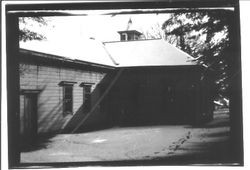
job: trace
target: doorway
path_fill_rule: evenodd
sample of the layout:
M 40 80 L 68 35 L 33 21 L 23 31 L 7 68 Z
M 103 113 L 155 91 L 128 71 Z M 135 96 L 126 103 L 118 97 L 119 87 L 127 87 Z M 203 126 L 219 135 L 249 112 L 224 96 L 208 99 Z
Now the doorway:
M 19 113 L 21 113 L 20 120 L 21 137 L 22 141 L 22 146 L 26 146 L 35 142 L 37 135 L 37 93 L 33 92 L 27 92 L 29 93 L 24 93 L 23 98 L 23 103 L 21 103 L 23 106 L 23 110 Z
M 162 94 L 163 99 L 162 101 L 163 115 L 162 119 L 168 123 L 172 124 L 180 121 L 179 113 L 177 111 L 177 106 L 176 85 L 173 83 L 168 83 L 170 84 L 165 84 L 164 88 L 162 92 L 163 96 Z

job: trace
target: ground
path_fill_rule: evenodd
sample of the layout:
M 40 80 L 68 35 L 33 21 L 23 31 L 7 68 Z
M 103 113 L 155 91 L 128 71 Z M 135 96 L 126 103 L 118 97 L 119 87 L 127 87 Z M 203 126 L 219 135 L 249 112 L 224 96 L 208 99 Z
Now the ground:
M 59 134 L 44 140 L 40 140 L 39 145 L 24 151 L 21 154 L 21 163 L 68 162 L 74 162 L 97 163 L 101 164 L 106 162 L 122 164 L 126 163 L 143 164 L 154 164 L 159 165 L 178 164 L 211 164 L 230 163 L 230 150 L 228 146 L 230 130 L 229 125 L 229 116 L 228 112 L 219 112 L 214 115 L 214 120 L 201 127 L 193 127 L 189 125 L 168 126 L 170 125 L 153 126 L 129 127 L 116 127 L 97 131 L 74 134 Z

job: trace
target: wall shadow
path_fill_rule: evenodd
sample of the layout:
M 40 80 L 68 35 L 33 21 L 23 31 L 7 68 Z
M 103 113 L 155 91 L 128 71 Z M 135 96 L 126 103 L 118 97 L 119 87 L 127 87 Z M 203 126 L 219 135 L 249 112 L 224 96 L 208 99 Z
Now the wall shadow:
M 200 76 L 199 69 L 189 67 L 181 68 L 150 68 L 131 68 L 125 69 L 112 87 L 112 88 L 102 101 L 98 107 L 77 131 L 80 132 L 95 130 L 116 126 L 124 127 L 135 126 L 169 125 L 202 124 L 212 120 L 211 106 L 209 97 L 204 97 L 201 95 L 208 96 L 202 93 L 205 87 L 201 84 L 206 84 L 207 80 L 204 82 L 200 81 Z M 62 133 L 69 133 L 87 116 L 88 112 L 84 109 L 87 107 L 83 104 L 74 115 L 64 128 Z M 105 76 L 91 94 L 92 97 L 96 96 L 96 100 L 101 96 L 117 73 L 117 69 L 116 72 L 110 73 Z M 203 103 L 199 103 L 201 99 Z M 199 93 L 201 90 L 202 94 Z
M 77 131 L 77 132 L 81 132 L 90 131 L 101 129 L 111 127 L 110 120 L 109 116 L 107 114 L 103 108 L 105 98 L 104 96 L 104 100 L 99 104 L 92 113 L 80 127 Z M 74 128 L 87 116 L 90 110 L 90 109 L 87 108 L 86 103 L 83 103 L 74 114 L 61 131 L 60 133 L 71 133 Z M 106 74 L 102 80 L 97 84 L 95 89 L 91 92 L 91 104 L 93 107 L 101 95 L 103 95 L 104 91 L 109 85 L 112 80 L 116 76 L 117 72 L 111 72 Z

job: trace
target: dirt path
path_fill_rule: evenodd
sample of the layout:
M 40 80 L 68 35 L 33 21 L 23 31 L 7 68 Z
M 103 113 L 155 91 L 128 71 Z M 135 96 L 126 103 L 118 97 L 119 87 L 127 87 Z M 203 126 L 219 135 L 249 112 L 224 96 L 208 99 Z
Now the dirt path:
M 229 121 L 229 117 L 228 113 L 220 113 L 215 115 L 215 120 L 209 123 L 202 127 L 190 127 L 188 133 L 185 137 L 181 138 L 177 141 L 172 143 L 169 147 L 169 151 L 165 157 L 155 158 L 155 160 L 163 161 L 175 164 L 177 163 L 184 164 L 219 164 L 232 163 L 230 159 L 231 154 L 229 144 L 229 136 L 230 132 Z
M 124 161 L 153 161 L 156 163 L 170 164 L 185 163 L 191 164 L 206 163 L 218 163 L 227 161 L 228 149 L 229 129 L 228 124 L 229 118 L 228 114 L 221 114 L 215 115 L 215 120 L 203 127 L 179 126 L 160 126 L 134 127 L 114 128 L 93 132 L 78 134 L 59 134 L 43 142 L 43 147 L 34 148 L 21 153 L 21 163 L 27 163 L 61 162 L 73 162 Z

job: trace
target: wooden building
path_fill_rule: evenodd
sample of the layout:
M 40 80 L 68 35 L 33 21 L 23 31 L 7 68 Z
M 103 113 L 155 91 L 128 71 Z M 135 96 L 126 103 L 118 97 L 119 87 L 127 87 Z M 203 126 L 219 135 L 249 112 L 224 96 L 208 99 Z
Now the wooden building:
M 80 120 L 85 112 L 86 114 L 99 97 L 100 89 L 98 86 L 101 82 L 109 81 L 115 68 L 110 66 L 77 60 L 40 52 L 23 49 L 20 49 L 20 62 L 19 66 L 20 80 L 20 131 L 25 140 L 30 139 L 35 139 L 32 137 L 39 133 L 57 133 L 66 128 L 73 128 L 74 122 L 70 123 L 77 115 Z M 93 124 L 100 124 L 105 117 L 105 115 L 98 115 L 100 112 L 100 108 L 96 108 L 94 114 L 97 114 L 98 118 Z M 104 58 L 107 60 L 110 58 Z
M 20 114 L 21 134 L 25 138 L 30 135 L 35 135 L 39 133 L 68 133 L 76 130 L 80 131 L 90 127 L 110 125 L 130 125 L 153 124 L 198 124 L 212 119 L 213 115 L 213 107 L 211 73 L 203 67 L 194 63 L 192 57 L 161 39 L 153 40 L 138 40 L 139 32 L 130 30 L 120 32 L 122 41 L 99 43 L 94 40 L 91 48 L 83 48 L 77 45 L 70 46 L 67 44 L 59 50 L 50 45 L 44 46 L 39 43 L 39 48 L 24 46 L 20 50 Z M 130 37 L 129 40 L 125 37 Z
M 159 39 L 157 40 L 143 40 L 131 41 L 109 42 L 105 43 L 105 46 L 112 55 L 115 61 L 119 64 L 117 69 L 122 70 L 122 73 L 107 98 L 108 109 L 107 113 L 111 114 L 114 119 L 114 123 L 126 125 L 151 124 L 199 124 L 211 120 L 213 115 L 213 101 L 212 97 L 213 92 L 212 73 L 204 67 L 193 62 L 193 58 L 187 54 L 169 44 L 163 40 Z

